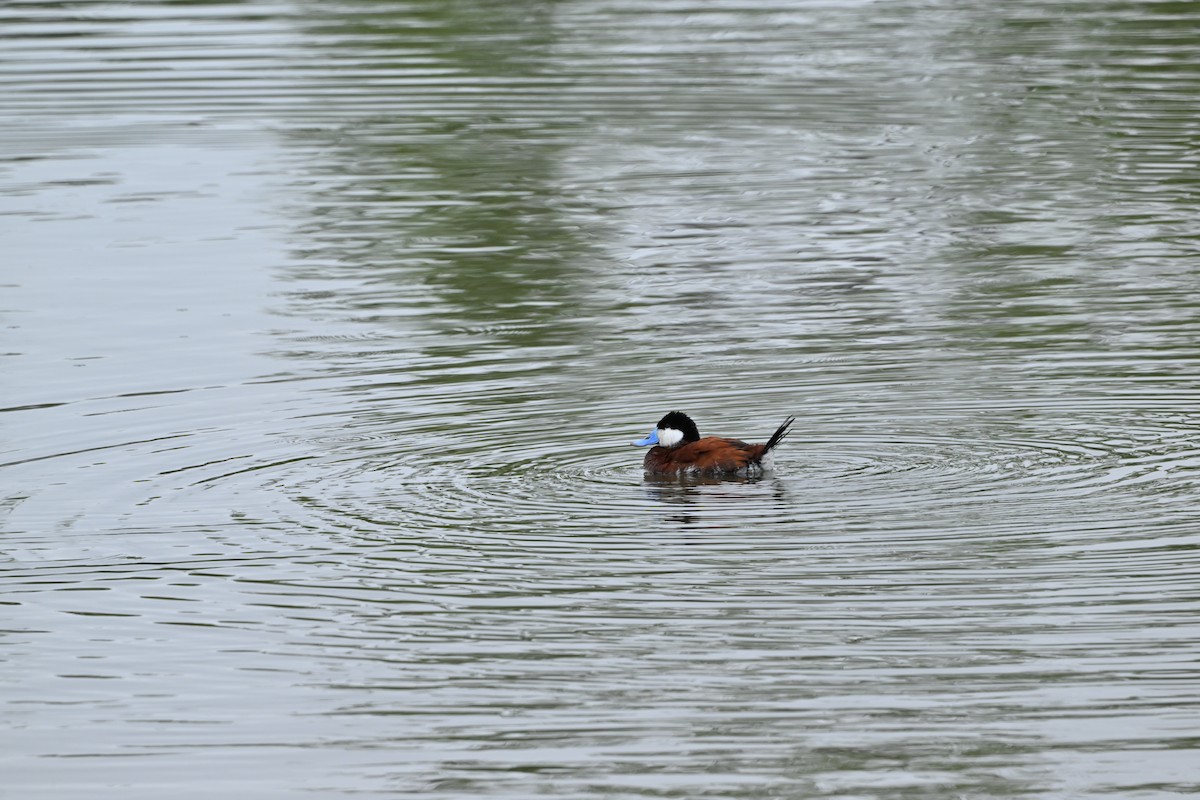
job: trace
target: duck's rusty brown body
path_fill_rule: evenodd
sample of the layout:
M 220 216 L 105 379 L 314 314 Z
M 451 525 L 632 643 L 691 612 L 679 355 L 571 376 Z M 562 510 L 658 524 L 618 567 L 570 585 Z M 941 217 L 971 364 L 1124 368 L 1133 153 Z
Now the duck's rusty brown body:
M 643 464 L 645 472 L 653 474 L 669 474 L 690 473 L 708 475 L 724 474 L 737 475 L 761 469 L 763 459 L 769 452 L 765 444 L 749 444 L 740 440 L 716 437 L 706 437 L 697 441 L 670 448 L 655 446 L 646 454 Z

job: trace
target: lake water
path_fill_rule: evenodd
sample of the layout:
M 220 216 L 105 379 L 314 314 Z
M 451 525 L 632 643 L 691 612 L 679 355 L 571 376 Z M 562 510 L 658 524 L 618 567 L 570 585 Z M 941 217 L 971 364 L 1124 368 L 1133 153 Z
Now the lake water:
M 1200 793 L 1200 268 L 1200 8 L 1184 3 L 675 0 L 648 5 L 627 0 L 57 3 L 31 0 L 0 7 L 0 796 L 17 798 L 314 797 L 609 798 L 1167 798 Z M 799 420 L 764 480 L 693 483 L 644 481 L 634 440 L 675 407 L 692 413 L 703 432 L 762 441 L 790 413 Z

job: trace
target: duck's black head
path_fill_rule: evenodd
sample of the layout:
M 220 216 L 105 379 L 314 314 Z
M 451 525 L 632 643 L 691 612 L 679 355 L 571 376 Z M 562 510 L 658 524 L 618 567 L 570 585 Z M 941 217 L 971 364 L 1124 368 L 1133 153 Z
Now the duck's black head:
M 644 439 L 633 442 L 639 446 L 658 445 L 669 449 L 680 445 L 699 440 L 700 436 L 697 426 L 686 414 L 678 411 L 672 411 L 665 415 L 658 423 L 655 429 Z

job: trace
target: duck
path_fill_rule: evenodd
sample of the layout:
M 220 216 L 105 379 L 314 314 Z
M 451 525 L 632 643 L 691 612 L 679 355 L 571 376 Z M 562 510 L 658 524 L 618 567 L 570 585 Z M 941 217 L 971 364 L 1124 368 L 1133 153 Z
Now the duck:
M 763 444 L 750 444 L 736 439 L 711 436 L 702 438 L 695 423 L 688 415 L 680 411 L 671 411 L 663 417 L 649 435 L 632 443 L 637 446 L 651 446 L 644 459 L 643 466 L 645 473 L 652 475 L 691 475 L 711 477 L 758 475 L 771 468 L 771 452 L 788 433 L 796 417 L 789 416 Z

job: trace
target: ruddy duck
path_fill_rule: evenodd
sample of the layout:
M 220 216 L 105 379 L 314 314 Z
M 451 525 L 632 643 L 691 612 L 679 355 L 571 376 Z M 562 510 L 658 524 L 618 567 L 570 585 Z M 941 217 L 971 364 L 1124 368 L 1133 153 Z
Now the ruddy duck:
M 647 437 L 632 443 L 638 446 L 654 445 L 646 455 L 643 464 L 645 472 L 654 475 L 696 475 L 711 476 L 759 474 L 771 465 L 763 462 L 786 435 L 795 418 L 790 416 L 764 444 L 749 444 L 735 439 L 715 437 L 701 438 L 694 422 L 685 413 L 674 411 L 665 415 Z

